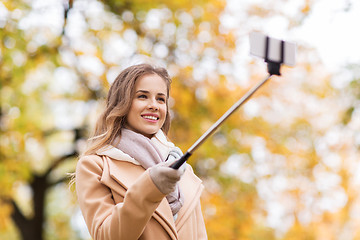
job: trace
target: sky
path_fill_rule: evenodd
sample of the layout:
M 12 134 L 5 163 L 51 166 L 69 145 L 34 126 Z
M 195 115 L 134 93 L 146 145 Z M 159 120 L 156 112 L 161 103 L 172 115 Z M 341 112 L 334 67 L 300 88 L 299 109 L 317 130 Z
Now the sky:
M 316 48 L 322 60 L 329 71 L 337 70 L 345 65 L 360 62 L 360 33 L 359 29 L 360 17 L 360 1 L 350 0 L 319 0 L 315 2 L 310 14 L 302 26 L 295 32 L 295 36 L 300 40 L 304 41 L 310 46 Z
M 300 45 L 304 45 L 308 47 L 315 48 L 328 71 L 333 72 L 339 71 L 342 66 L 360 61 L 360 31 L 358 31 L 360 20 L 360 1 L 352 0 L 319 0 L 313 1 L 309 13 L 300 26 L 291 28 L 286 17 L 297 19 L 305 1 L 276 1 L 272 2 L 261 0 L 228 0 L 226 12 L 222 17 L 223 25 L 231 29 L 236 29 L 240 32 L 256 29 L 259 29 L 268 35 L 276 38 L 280 38 L 286 41 L 292 41 Z M 261 5 L 265 8 L 273 9 L 275 7 L 270 4 L 276 4 L 275 8 L 279 9 L 280 13 L 268 18 L 260 23 L 250 19 L 248 15 L 240 13 L 251 5 Z M 241 23 L 245 23 L 246 26 L 239 27 Z

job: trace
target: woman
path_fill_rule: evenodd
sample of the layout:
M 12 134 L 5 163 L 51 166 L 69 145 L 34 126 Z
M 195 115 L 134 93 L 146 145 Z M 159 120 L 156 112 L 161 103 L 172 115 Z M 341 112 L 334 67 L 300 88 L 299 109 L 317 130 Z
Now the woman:
M 166 135 L 170 126 L 168 103 L 171 80 L 166 70 L 162 68 L 157 68 L 147 64 L 141 64 L 132 66 L 122 71 L 111 86 L 108 94 L 106 107 L 96 124 L 93 137 L 89 139 L 89 147 L 78 163 L 76 169 L 76 190 L 80 207 L 91 236 L 95 239 L 120 239 L 181 239 L 185 240 L 198 239 L 207 239 L 206 231 L 200 205 L 200 196 L 203 189 L 200 179 L 195 176 L 190 166 L 185 165 L 177 170 L 168 167 L 182 156 L 181 151 L 168 141 Z

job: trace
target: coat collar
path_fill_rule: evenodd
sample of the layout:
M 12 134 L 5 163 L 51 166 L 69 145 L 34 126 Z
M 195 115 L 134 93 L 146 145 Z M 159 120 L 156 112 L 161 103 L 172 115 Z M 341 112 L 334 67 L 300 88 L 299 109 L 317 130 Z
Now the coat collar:
M 112 159 L 122 161 L 129 162 L 136 165 L 140 165 L 140 163 L 132 157 L 119 149 L 111 145 L 106 145 L 100 149 L 96 151 L 96 154 L 102 156 L 106 156 L 112 158 Z

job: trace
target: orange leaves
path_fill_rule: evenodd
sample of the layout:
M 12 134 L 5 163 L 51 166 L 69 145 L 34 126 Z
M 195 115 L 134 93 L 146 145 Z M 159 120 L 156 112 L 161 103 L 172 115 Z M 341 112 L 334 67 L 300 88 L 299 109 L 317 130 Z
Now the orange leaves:
M 307 14 L 308 14 L 311 9 L 311 5 L 310 0 L 306 0 L 305 2 L 304 0 L 304 5 L 301 10 L 302 13 Z
M 3 204 L 5 203 L 0 199 L 0 233 L 6 231 L 4 230 L 8 229 L 11 224 L 11 222 L 9 218 L 12 212 L 12 211 L 11 207 L 7 204 Z M 1 237 L 1 233 L 0 235 Z
M 237 180 L 229 178 L 218 178 L 218 182 L 222 187 L 219 191 L 205 192 L 202 203 L 204 203 L 202 207 L 205 218 L 209 236 L 209 239 L 252 239 L 257 237 L 261 237 L 258 239 L 274 239 L 274 235 L 272 230 L 264 226 L 260 220 L 255 217 L 257 211 L 261 211 L 257 203 L 254 188 Z M 205 186 L 209 186 L 205 180 Z

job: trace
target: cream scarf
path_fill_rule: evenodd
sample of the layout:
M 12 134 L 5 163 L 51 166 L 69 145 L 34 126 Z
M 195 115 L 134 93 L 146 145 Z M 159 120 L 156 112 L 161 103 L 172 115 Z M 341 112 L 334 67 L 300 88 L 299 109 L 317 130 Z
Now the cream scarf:
M 166 161 L 169 146 L 167 146 L 154 136 L 150 139 L 146 137 L 141 134 L 135 132 L 128 129 L 123 128 L 121 131 L 121 138 L 116 147 L 122 151 L 138 161 L 140 165 L 147 169 L 161 162 Z M 184 199 L 183 195 L 180 190 L 178 183 L 175 190 L 175 191 L 171 193 L 166 196 L 167 200 L 169 203 L 173 215 L 176 215 L 184 203 Z

